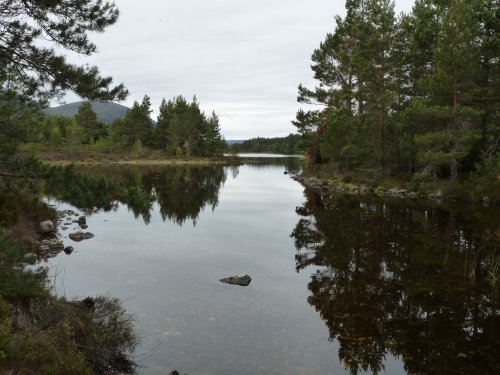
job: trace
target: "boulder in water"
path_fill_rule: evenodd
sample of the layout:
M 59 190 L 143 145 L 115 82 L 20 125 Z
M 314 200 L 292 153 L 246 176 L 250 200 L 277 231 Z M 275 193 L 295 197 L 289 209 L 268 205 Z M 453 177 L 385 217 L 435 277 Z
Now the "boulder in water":
M 231 285 L 248 286 L 252 280 L 250 276 L 245 274 L 246 275 L 239 275 L 231 276 L 227 278 L 224 278 L 220 280 L 221 282 L 231 284 Z
M 79 232 L 74 232 L 69 234 L 69 238 L 74 241 L 79 242 L 83 240 L 93 238 L 94 236 L 92 233 L 88 232 L 83 233 L 85 232 L 77 231 Z

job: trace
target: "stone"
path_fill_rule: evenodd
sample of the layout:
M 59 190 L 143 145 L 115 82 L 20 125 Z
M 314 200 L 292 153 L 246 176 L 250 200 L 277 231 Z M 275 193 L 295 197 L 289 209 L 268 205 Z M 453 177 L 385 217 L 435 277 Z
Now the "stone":
M 482 202 L 484 206 L 489 206 L 491 202 L 491 201 L 490 197 L 486 196 L 485 195 L 482 199 Z
M 232 284 L 230 285 L 248 286 L 252 280 L 250 276 L 245 274 L 246 275 L 241 275 L 229 276 L 231 277 L 221 279 L 220 282 L 225 283 Z
M 82 224 L 86 224 L 86 217 L 84 216 L 80 216 L 79 218 L 78 216 L 77 223 L 81 225 Z
M 68 246 L 64 248 L 64 252 L 68 255 L 69 255 L 74 251 L 74 247 L 70 246 Z
M 36 254 L 32 253 L 27 253 L 24 255 L 24 259 L 28 260 L 33 259 L 37 258 L 36 257 Z
M 54 224 L 51 220 L 44 220 L 46 221 L 42 221 L 39 226 L 40 232 L 43 234 L 48 234 L 54 232 L 55 229 Z
M 92 233 L 88 232 L 83 233 L 85 232 L 77 231 L 79 232 L 74 232 L 69 234 L 69 238 L 74 241 L 77 242 L 79 242 L 83 240 L 93 238 L 94 236 Z
M 50 251 L 50 247 L 46 245 L 40 245 L 39 250 L 41 252 L 45 253 Z
M 64 247 L 64 244 L 62 242 L 58 242 L 58 243 L 51 247 L 51 251 L 54 251 L 59 252 L 63 251 Z
M 54 240 L 51 240 L 49 245 L 52 252 L 53 251 L 61 251 L 64 249 L 64 245 L 61 241 L 57 239 L 52 239 Z
M 87 229 L 88 227 L 88 225 L 84 224 L 79 224 L 80 228 L 83 229 Z

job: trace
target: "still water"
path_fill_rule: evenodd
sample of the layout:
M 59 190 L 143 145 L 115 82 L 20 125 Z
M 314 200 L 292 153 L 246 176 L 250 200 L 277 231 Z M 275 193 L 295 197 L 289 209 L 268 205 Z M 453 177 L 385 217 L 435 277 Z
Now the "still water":
M 256 159 L 238 167 L 208 166 L 87 168 L 89 179 L 66 189 L 46 192 L 59 209 L 73 209 L 86 214 L 92 239 L 76 243 L 66 237 L 78 224 L 60 232 L 66 244 L 76 247 L 72 255 L 61 254 L 47 262 L 53 273 L 56 292 L 74 298 L 103 294 L 119 297 L 136 319 L 141 344 L 137 351 L 140 374 L 166 374 L 175 369 L 191 375 L 260 374 L 500 374 L 500 288 L 496 280 L 500 263 L 500 217 L 498 209 L 475 206 L 463 206 L 329 195 L 302 187 L 283 172 L 300 170 L 300 160 L 295 158 Z M 219 283 L 219 279 L 244 272 L 253 278 L 247 288 Z M 111 185 L 103 184 L 92 177 L 110 179 Z

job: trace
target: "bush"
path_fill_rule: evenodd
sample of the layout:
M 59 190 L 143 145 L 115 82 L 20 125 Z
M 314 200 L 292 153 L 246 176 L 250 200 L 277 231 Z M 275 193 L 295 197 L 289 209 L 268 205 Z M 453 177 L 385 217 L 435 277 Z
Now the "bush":
M 144 147 L 142 143 L 141 139 L 137 139 L 132 147 L 132 153 L 135 157 L 139 157 L 143 155 L 145 151 Z

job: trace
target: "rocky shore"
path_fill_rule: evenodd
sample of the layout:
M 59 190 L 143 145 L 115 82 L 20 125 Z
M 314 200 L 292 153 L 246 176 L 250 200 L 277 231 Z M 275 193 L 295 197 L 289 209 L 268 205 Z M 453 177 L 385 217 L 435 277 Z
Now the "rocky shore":
M 427 199 L 439 201 L 452 200 L 458 200 L 460 199 L 448 197 L 440 191 L 426 194 L 395 187 L 391 188 L 375 187 L 342 182 L 338 180 L 331 182 L 327 182 L 316 177 L 312 176 L 307 176 L 302 173 L 290 173 L 292 179 L 300 183 L 306 187 L 320 189 L 324 191 L 354 195 L 367 195 L 371 194 L 379 196 L 389 197 L 403 199 Z M 498 204 L 494 200 L 487 196 L 484 196 L 480 201 L 486 206 Z
M 65 246 L 57 229 L 64 231 L 68 229 L 74 230 L 66 236 L 74 242 L 79 242 L 83 240 L 89 239 L 94 237 L 93 233 L 80 231 L 80 229 L 88 229 L 86 217 L 72 210 L 58 211 L 56 220 L 45 220 L 40 223 L 38 231 L 40 235 L 39 240 L 32 241 L 31 251 L 24 255 L 24 260 L 35 259 L 46 259 L 56 257 L 59 253 L 63 252 L 68 255 L 72 254 L 74 250 L 73 246 Z

